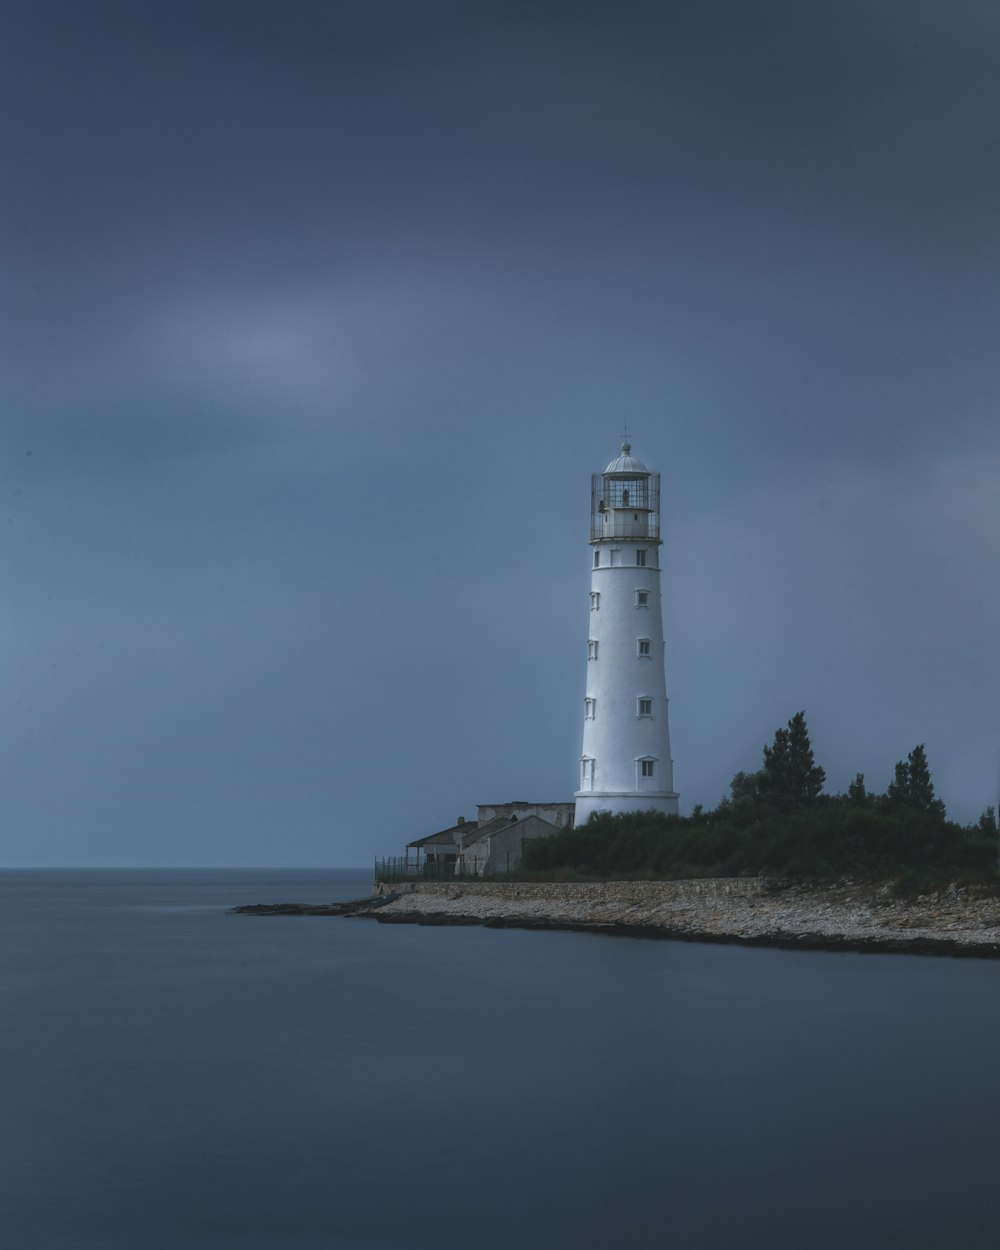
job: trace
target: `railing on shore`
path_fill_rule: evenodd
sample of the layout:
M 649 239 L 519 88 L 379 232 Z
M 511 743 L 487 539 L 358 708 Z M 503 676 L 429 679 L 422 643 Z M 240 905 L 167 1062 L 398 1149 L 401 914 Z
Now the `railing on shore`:
M 424 863 L 401 857 L 375 858 L 375 881 L 388 884 L 410 881 L 508 880 L 515 875 L 516 869 L 510 863 L 509 855 L 503 868 L 480 872 L 476 872 L 471 864 L 468 868 L 462 863 Z

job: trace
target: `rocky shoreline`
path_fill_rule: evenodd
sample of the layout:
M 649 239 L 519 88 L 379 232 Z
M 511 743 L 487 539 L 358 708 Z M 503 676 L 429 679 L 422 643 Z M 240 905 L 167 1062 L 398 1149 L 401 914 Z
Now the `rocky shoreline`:
M 844 882 L 820 885 L 739 878 L 657 882 L 537 883 L 475 881 L 447 882 L 414 882 L 378 887 L 372 897 L 341 904 L 258 904 L 234 909 L 242 915 L 324 915 L 371 918 L 383 923 L 531 928 L 590 932 L 606 935 L 809 949 L 1000 958 L 1000 897 L 963 887 L 909 899 L 896 898 L 890 884 Z

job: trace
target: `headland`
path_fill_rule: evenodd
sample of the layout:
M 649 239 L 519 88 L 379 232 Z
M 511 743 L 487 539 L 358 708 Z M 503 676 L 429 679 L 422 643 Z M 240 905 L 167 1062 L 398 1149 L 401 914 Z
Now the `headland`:
M 566 930 L 608 935 L 807 949 L 1000 958 L 1000 896 L 972 887 L 954 887 L 910 898 L 897 897 L 890 883 L 853 882 L 803 883 L 753 877 L 662 881 L 569 882 L 453 881 L 378 885 L 371 898 L 331 905 L 261 904 L 234 909 L 241 914 L 323 915 L 370 918 L 382 923 Z

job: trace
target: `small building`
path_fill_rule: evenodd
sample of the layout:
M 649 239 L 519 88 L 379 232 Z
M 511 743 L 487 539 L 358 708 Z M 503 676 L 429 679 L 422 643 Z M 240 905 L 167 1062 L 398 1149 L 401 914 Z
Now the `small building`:
M 391 872 L 396 876 L 476 876 L 500 874 L 516 870 L 520 865 L 524 842 L 533 838 L 547 837 L 573 825 L 574 802 L 540 803 L 514 801 L 509 803 L 477 805 L 477 821 L 469 821 L 461 816 L 453 826 L 413 840 L 406 845 L 404 859 L 382 861 L 382 870 Z
M 524 817 L 500 815 L 460 835 L 460 848 L 455 874 L 463 877 L 499 875 L 514 871 L 520 866 L 525 841 L 536 838 L 549 837 L 559 832 L 558 826 L 533 813 Z
M 459 817 L 456 824 L 448 828 L 415 840 L 407 844 L 405 851 L 405 863 L 414 865 L 418 869 L 426 865 L 438 868 L 456 863 L 460 849 L 460 837 L 466 832 L 477 828 L 476 822 L 467 822 L 464 817 Z

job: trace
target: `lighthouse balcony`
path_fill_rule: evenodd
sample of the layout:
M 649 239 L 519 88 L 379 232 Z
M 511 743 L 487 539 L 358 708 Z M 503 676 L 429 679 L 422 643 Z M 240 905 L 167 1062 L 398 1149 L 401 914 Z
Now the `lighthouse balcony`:
M 659 542 L 659 526 L 657 514 L 649 512 L 631 512 L 606 511 L 592 516 L 591 531 L 591 542 L 618 539 L 646 539 Z

